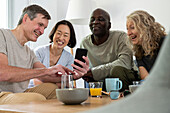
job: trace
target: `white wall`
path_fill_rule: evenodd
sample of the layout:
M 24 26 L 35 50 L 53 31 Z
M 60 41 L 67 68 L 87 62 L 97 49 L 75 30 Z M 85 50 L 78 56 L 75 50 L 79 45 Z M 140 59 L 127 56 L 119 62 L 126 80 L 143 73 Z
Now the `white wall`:
M 132 12 L 136 10 L 144 10 L 148 12 L 153 16 L 155 17 L 156 21 L 162 24 L 166 29 L 168 32 L 170 29 L 170 9 L 170 0 L 96 0 L 98 6 L 103 8 L 107 10 L 110 14 L 112 19 L 112 29 L 118 29 L 126 31 L 126 16 L 130 14 Z
M 28 0 L 8 0 L 8 8 L 9 6 L 8 14 L 9 12 L 8 17 L 8 25 L 9 23 L 8 27 L 11 29 L 15 28 L 19 20 L 20 16 L 22 13 L 21 13 L 24 7 L 27 6 L 28 2 Z
M 7 24 L 7 7 L 6 9 L 7 4 L 6 0 L 1 0 L 0 7 L 0 13 L 1 17 L 4 17 L 2 18 L 1 19 L 0 24 L 0 28 L 7 28 L 8 27 Z

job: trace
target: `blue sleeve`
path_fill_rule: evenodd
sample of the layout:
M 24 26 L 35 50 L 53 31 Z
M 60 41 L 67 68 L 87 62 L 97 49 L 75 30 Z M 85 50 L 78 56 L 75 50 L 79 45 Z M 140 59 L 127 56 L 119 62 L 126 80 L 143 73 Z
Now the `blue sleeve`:
M 68 60 L 68 62 L 66 66 L 68 68 L 71 70 L 73 70 L 73 67 L 70 65 L 74 63 L 74 59 L 72 55 L 70 53 Z
M 73 70 L 73 67 L 70 65 L 74 63 L 74 58 L 71 53 L 65 50 L 63 50 L 62 54 L 58 62 L 56 63 L 62 65 L 72 70 Z

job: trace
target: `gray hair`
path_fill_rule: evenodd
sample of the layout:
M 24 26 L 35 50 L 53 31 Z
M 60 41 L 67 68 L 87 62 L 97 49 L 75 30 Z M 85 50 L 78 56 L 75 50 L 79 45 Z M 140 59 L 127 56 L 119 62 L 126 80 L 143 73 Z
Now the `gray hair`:
M 38 5 L 32 5 L 25 7 L 23 10 L 22 14 L 18 23 L 19 26 L 22 22 L 22 20 L 25 14 L 28 14 L 29 17 L 32 21 L 35 17 L 36 19 L 37 14 L 41 14 L 44 15 L 44 18 L 50 20 L 51 18 L 48 12 L 40 6 Z

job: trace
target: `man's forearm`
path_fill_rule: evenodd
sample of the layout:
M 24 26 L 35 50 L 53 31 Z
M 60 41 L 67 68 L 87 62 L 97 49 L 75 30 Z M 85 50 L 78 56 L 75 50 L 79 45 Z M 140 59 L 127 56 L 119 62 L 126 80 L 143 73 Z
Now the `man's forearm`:
M 0 81 L 16 82 L 19 82 L 31 79 L 32 78 L 40 77 L 41 76 L 45 76 L 48 70 L 49 69 L 44 68 L 38 69 L 27 69 L 18 67 L 5 65 L 1 65 L 0 68 Z
M 61 81 L 61 76 L 60 75 L 56 75 L 56 76 L 51 77 L 53 76 L 44 76 L 38 77 L 38 81 L 39 80 L 42 82 L 48 83 L 46 82 L 54 83 L 60 83 Z

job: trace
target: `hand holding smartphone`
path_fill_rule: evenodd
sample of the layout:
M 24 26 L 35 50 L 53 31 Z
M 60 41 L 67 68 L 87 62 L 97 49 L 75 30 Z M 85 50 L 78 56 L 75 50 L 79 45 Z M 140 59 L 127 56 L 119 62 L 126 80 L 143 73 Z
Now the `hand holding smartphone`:
M 88 50 L 86 49 L 81 48 L 77 48 L 76 51 L 75 59 L 77 59 L 83 62 L 85 62 L 85 60 L 81 57 L 86 56 L 87 56 L 87 54 Z M 82 66 L 76 62 L 74 62 L 74 64 L 82 68 Z

